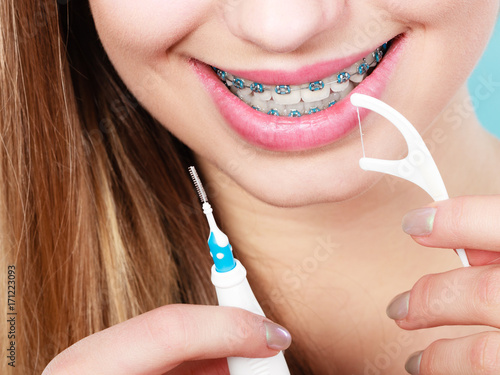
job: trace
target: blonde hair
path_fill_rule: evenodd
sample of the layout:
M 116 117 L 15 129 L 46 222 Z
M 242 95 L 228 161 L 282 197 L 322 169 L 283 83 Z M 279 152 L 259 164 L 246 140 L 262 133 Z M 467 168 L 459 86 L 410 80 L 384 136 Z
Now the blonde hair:
M 87 2 L 54 0 L 32 1 L 3 0 L 0 4 L 0 109 L 0 166 L 1 174 L 0 201 L 1 275 L 5 275 L 8 265 L 16 266 L 16 369 L 2 361 L 1 373 L 6 374 L 13 370 L 26 374 L 39 374 L 50 360 L 65 348 L 84 337 L 159 306 L 172 303 L 215 304 L 215 297 L 209 274 L 211 261 L 206 248 L 207 228 L 186 170 L 191 160 L 191 153 L 165 129 L 148 115 L 128 92 L 112 67 L 98 41 Z M 7 277 L 2 276 L 0 312 L 5 323 Z M 3 324 L 0 338 L 8 337 Z

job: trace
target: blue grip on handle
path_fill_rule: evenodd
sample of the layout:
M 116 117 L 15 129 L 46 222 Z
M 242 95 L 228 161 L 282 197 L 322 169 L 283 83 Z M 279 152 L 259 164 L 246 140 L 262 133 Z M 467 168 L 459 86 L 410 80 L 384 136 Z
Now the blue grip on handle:
M 210 248 L 211 255 L 213 259 L 215 266 L 217 272 L 222 273 L 227 272 L 235 268 L 236 264 L 232 251 L 232 247 L 229 243 L 224 247 L 219 246 L 212 231 L 208 240 L 208 244 Z

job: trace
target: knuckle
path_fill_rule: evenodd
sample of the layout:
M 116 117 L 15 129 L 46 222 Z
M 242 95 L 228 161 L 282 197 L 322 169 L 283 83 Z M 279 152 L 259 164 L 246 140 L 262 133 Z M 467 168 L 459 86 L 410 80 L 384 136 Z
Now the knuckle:
M 417 305 L 414 302 L 413 306 L 418 305 L 418 319 L 420 324 L 426 325 L 429 319 L 436 315 L 437 311 L 435 311 L 437 305 L 435 296 L 439 294 L 436 293 L 437 287 L 434 281 L 434 277 L 431 275 L 426 275 L 419 279 L 413 288 L 411 297 L 413 300 L 416 296 L 419 300 Z M 416 321 L 417 315 L 415 310 L 412 315 L 412 319 Z M 418 293 L 414 293 L 415 290 Z
M 447 339 L 441 339 L 431 343 L 431 344 L 426 348 L 420 364 L 420 373 L 427 374 L 431 375 L 440 373 L 440 367 L 442 366 L 443 360 L 440 356 L 440 349 L 441 345 L 447 341 Z
M 474 373 L 478 373 L 488 375 L 498 374 L 500 369 L 500 334 L 496 332 L 488 332 L 478 335 L 478 336 L 470 347 L 468 355 L 469 362 L 474 370 Z
M 500 267 L 489 267 L 480 273 L 477 280 L 474 296 L 474 305 L 473 307 L 480 316 L 484 314 L 491 315 L 492 312 L 498 312 L 500 305 Z
M 145 334 L 154 345 L 163 349 L 165 353 L 172 354 L 181 351 L 187 351 L 189 344 L 188 340 L 189 336 L 188 330 L 190 325 L 188 321 L 189 319 L 187 312 L 178 305 L 167 305 L 159 308 L 152 314 L 143 320 L 143 329 Z
M 233 344 L 240 343 L 244 342 L 251 337 L 255 329 L 257 322 L 258 318 L 254 315 L 240 309 L 234 309 L 233 314 L 233 324 L 234 330 L 229 331 L 231 336 L 229 341 Z
M 466 207 L 467 201 L 466 197 L 458 197 L 454 198 L 448 218 L 448 223 L 450 234 L 453 238 L 460 239 L 462 238 L 462 233 L 465 222 L 467 219 L 465 214 L 466 212 Z

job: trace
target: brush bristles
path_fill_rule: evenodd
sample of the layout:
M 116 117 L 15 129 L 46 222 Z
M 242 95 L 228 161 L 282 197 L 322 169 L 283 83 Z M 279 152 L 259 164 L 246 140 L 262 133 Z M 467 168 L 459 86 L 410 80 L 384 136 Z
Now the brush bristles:
M 190 166 L 189 168 L 189 172 L 193 181 L 195 187 L 197 191 L 199 197 L 202 204 L 208 202 L 208 198 L 200 179 L 194 166 Z

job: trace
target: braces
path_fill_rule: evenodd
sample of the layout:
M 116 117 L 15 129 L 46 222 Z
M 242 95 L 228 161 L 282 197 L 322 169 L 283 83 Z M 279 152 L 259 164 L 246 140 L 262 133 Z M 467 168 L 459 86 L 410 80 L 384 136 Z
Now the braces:
M 312 92 L 318 91 L 324 89 L 326 85 L 333 84 L 342 84 L 348 82 L 352 77 L 357 75 L 361 76 L 368 73 L 370 69 L 375 67 L 382 59 L 388 48 L 388 42 L 377 48 L 371 55 L 374 59 L 369 62 L 365 56 L 356 66 L 355 72 L 351 73 L 346 71 L 342 71 L 336 74 L 336 80 L 332 81 L 326 81 L 320 80 L 300 85 L 266 85 L 256 82 L 248 82 L 225 71 L 212 67 L 219 78 L 229 88 L 233 87 L 237 90 L 249 89 L 254 94 L 272 91 L 279 95 L 287 95 L 294 91 L 304 90 L 308 89 Z M 310 115 L 331 107 L 337 103 L 337 101 L 343 98 L 335 98 L 331 97 L 329 103 L 312 107 L 310 106 L 303 111 L 299 110 L 290 105 L 292 107 L 284 110 L 289 112 L 283 116 L 294 117 L 300 117 L 303 115 Z M 264 110 L 257 106 L 249 104 L 254 110 L 276 116 L 281 116 L 280 111 L 277 107 Z M 236 92 L 232 91 L 235 95 L 239 96 Z
M 273 91 L 277 94 L 282 95 L 286 95 L 294 91 L 302 90 L 304 88 L 296 87 L 291 88 L 291 85 L 283 85 L 269 86 L 254 82 L 250 84 L 246 84 L 244 79 L 233 76 L 232 79 L 228 77 L 228 73 L 215 67 L 212 67 L 222 82 L 223 82 L 228 86 L 233 86 L 238 89 L 243 89 L 247 88 L 256 93 L 262 93 L 265 91 Z M 363 62 L 357 66 L 356 72 L 351 74 L 345 71 L 337 74 L 337 81 L 325 82 L 321 80 L 309 83 L 309 91 L 317 91 L 323 89 L 328 84 L 336 83 L 341 84 L 348 81 L 353 76 L 366 74 L 370 68 L 375 67 L 382 59 L 387 48 L 387 43 L 385 43 L 373 52 L 372 51 L 373 61 L 369 63 L 367 62 L 366 58 L 363 58 Z

